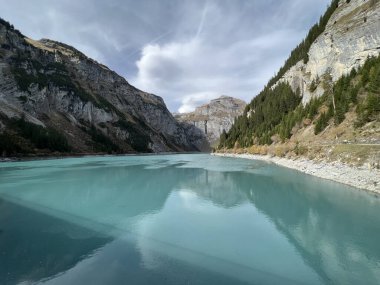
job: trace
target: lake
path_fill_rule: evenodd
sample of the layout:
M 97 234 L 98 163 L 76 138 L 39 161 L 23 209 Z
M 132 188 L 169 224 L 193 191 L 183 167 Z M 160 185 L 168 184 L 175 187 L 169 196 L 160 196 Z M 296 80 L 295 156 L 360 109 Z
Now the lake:
M 371 194 L 344 185 L 310 176 L 265 162 L 212 156 L 205 154 L 183 154 L 175 155 L 85 157 L 4 163 L 0 164 L 0 284 L 256 284 L 380 284 L 380 199 Z

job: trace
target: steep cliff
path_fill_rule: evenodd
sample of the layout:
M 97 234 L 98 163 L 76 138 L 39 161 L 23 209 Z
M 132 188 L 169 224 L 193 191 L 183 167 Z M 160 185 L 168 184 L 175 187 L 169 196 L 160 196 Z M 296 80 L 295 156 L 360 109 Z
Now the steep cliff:
M 221 96 L 220 98 L 214 99 L 209 103 L 196 108 L 193 112 L 181 114 L 176 114 L 175 116 L 179 121 L 191 124 L 203 131 L 211 145 L 215 144 L 218 140 L 223 131 L 228 132 L 233 124 L 235 118 L 243 113 L 246 103 L 242 100 L 227 96 Z
M 380 0 L 333 0 L 330 6 L 317 24 L 313 26 L 304 40 L 294 49 L 284 65 L 257 96 L 249 103 L 243 115 L 238 117 L 229 132 L 220 139 L 219 149 L 233 149 L 242 151 L 242 148 L 251 153 L 293 157 L 306 156 L 311 159 L 341 161 L 353 164 L 367 164 L 371 167 L 379 167 L 380 155 L 380 9 Z
M 380 1 L 376 0 L 340 0 L 336 9 L 328 21 L 324 31 L 315 41 L 311 46 L 308 52 L 308 59 L 307 63 L 301 60 L 287 71 L 278 82 L 288 82 L 295 92 L 298 87 L 301 92 L 303 104 L 309 103 L 312 97 L 320 97 L 326 90 L 326 86 L 337 81 L 343 75 L 349 74 L 353 68 L 357 68 L 363 65 L 368 57 L 377 56 L 380 52 Z
M 45 39 L 37 41 L 25 37 L 8 23 L 1 19 L 0 24 L 0 134 L 3 140 L 0 144 L 3 154 L 52 152 L 51 151 L 86 153 L 109 152 L 115 153 L 138 152 L 189 151 L 202 150 L 208 144 L 202 132 L 190 125 L 177 122 L 168 110 L 162 98 L 139 90 L 132 86 L 123 78 L 105 66 L 91 59 L 72 47 L 61 43 Z

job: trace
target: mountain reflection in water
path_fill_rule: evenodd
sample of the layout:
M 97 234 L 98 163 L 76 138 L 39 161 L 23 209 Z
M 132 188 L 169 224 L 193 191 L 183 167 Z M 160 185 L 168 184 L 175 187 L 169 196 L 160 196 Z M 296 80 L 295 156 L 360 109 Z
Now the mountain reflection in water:
M 380 284 L 380 200 L 372 195 L 332 182 L 323 180 L 263 162 L 198 155 L 168 155 L 158 156 L 94 157 L 9 163 L 0 165 L 0 284 L 18 284 L 22 282 L 47 284 L 251 284 Z

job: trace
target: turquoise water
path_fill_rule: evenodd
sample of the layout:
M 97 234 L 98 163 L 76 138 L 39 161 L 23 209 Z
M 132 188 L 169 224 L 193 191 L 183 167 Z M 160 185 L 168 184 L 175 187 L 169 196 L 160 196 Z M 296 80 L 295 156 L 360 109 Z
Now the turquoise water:
M 6 163 L 0 164 L 0 284 L 239 284 L 380 284 L 380 199 L 362 191 L 263 162 L 201 155 L 93 157 Z

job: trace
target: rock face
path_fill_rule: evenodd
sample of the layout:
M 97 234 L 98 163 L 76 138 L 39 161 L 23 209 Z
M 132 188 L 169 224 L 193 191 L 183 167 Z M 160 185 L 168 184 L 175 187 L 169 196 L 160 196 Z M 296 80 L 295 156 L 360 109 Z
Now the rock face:
M 232 126 L 236 117 L 243 114 L 246 105 L 245 101 L 227 96 L 221 96 L 221 97 L 213 100 L 209 103 L 196 108 L 197 109 L 193 112 L 181 114 L 176 114 L 175 117 L 180 121 L 192 124 L 202 131 L 206 136 L 211 145 L 215 144 L 224 130 L 228 132 Z
M 352 69 L 363 65 L 367 58 L 371 56 L 377 56 L 380 52 L 380 0 L 341 0 L 338 7 L 330 19 L 323 34 L 318 37 L 309 50 L 309 60 L 306 65 L 301 61 L 291 68 L 278 82 L 285 81 L 289 83 L 294 91 L 299 88 L 303 97 L 302 101 L 304 104 L 310 101 L 313 96 L 319 97 L 323 94 L 326 88 L 331 82 L 335 82 L 341 76 L 349 73 Z
M 167 108 L 162 98 L 139 90 L 129 84 L 125 79 L 101 64 L 91 59 L 72 47 L 61 43 L 45 39 L 38 41 L 28 39 L 6 22 L 1 19 L 0 24 L 0 134 L 5 131 L 12 131 L 10 121 L 22 117 L 27 121 L 45 127 L 52 128 L 64 135 L 74 152 L 99 152 L 99 145 L 110 143 L 114 145 L 113 149 L 122 152 L 200 151 L 208 147 L 205 137 L 201 131 L 189 124 L 177 122 Z

